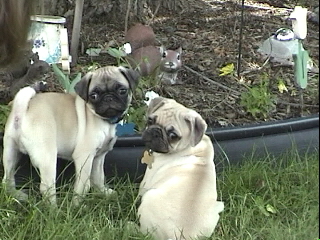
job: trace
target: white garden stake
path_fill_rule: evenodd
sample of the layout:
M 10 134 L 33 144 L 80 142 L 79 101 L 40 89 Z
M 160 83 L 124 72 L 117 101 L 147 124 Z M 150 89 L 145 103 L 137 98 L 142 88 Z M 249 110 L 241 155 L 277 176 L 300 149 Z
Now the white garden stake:
M 292 27 L 293 31 L 295 34 L 296 38 L 300 39 L 301 40 L 305 39 L 307 34 L 307 8 L 304 8 L 300 6 L 297 6 L 293 9 L 295 10 L 291 13 L 289 18 L 292 20 Z
M 69 50 L 68 37 L 67 28 L 61 28 L 60 31 L 60 35 L 61 53 L 61 57 L 60 61 L 62 65 L 62 69 L 68 74 L 70 74 L 70 67 L 71 57 L 69 54 Z
M 295 36 L 298 40 L 297 51 L 293 54 L 294 66 L 295 76 L 295 80 L 299 87 L 303 89 L 305 89 L 307 85 L 307 63 L 309 59 L 309 56 L 307 51 L 303 49 L 302 42 L 302 40 L 306 38 L 307 32 L 307 9 L 300 6 L 296 6 L 290 16 L 290 18 L 292 21 L 292 26 Z

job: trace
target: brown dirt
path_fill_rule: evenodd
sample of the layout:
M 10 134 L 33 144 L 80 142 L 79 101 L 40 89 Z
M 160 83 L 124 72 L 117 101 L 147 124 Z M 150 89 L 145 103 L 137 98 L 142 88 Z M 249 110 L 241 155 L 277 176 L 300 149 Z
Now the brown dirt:
M 282 66 L 263 60 L 257 50 L 260 44 L 281 27 L 292 27 L 288 17 L 294 5 L 289 5 L 277 7 L 276 1 L 267 1 L 270 3 L 250 3 L 246 1 L 246 7 L 244 11 L 244 18 L 240 78 L 235 73 L 225 76 L 219 76 L 219 69 L 227 64 L 232 63 L 237 66 L 239 42 L 239 34 L 241 22 L 241 6 L 233 1 L 206 1 L 206 7 L 200 6 L 191 12 L 183 12 L 179 15 L 167 16 L 160 15 L 154 19 L 151 25 L 156 33 L 158 40 L 168 47 L 183 46 L 183 60 L 185 67 L 179 73 L 179 79 L 183 81 L 181 85 L 167 86 L 158 86 L 153 89 L 163 96 L 173 98 L 185 105 L 196 110 L 206 119 L 207 123 L 214 127 L 233 126 L 251 123 L 277 120 L 313 114 L 319 112 L 318 87 L 318 73 L 309 72 L 308 87 L 302 92 L 303 104 L 301 104 L 301 93 L 294 84 L 294 72 L 292 66 Z M 116 25 L 98 22 L 92 23 L 83 23 L 81 37 L 82 53 L 79 57 L 79 64 L 71 70 L 75 72 L 79 71 L 86 72 L 89 66 L 95 64 L 102 66 L 112 64 L 116 64 L 115 59 L 107 54 L 102 54 L 97 57 L 90 57 L 85 53 L 85 49 L 92 47 L 118 46 L 124 43 L 124 24 Z M 240 99 L 241 93 L 247 91 L 246 85 L 250 87 L 258 85 L 265 75 L 269 77 L 269 91 L 276 96 L 277 100 L 275 108 L 269 112 L 267 117 L 254 118 L 246 112 L 244 107 L 240 105 Z M 308 37 L 302 42 L 317 68 L 319 61 L 319 38 L 318 23 L 308 22 Z M 283 80 L 287 87 L 288 92 L 279 93 L 277 85 L 279 79 Z M 319 4 L 315 0 L 311 0 L 308 9 Z

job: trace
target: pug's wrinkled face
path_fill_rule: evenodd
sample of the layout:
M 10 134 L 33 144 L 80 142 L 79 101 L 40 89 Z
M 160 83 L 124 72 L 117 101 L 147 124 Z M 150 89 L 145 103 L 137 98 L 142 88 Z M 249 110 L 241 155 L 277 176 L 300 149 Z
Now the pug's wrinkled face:
M 132 99 L 132 93 L 136 86 L 140 77 L 139 73 L 134 70 L 122 67 L 108 66 L 88 73 L 75 85 L 75 90 L 78 95 L 87 102 L 90 107 L 95 114 L 108 121 L 111 123 L 117 123 L 122 119 L 126 112 Z
M 155 152 L 162 153 L 172 153 L 184 150 L 184 149 L 192 147 L 198 144 L 202 138 L 207 126 L 205 122 L 199 114 L 193 110 L 189 109 L 178 103 L 174 100 L 160 97 L 161 98 L 156 98 L 151 101 L 147 111 L 147 125 L 142 135 L 142 138 L 147 148 Z

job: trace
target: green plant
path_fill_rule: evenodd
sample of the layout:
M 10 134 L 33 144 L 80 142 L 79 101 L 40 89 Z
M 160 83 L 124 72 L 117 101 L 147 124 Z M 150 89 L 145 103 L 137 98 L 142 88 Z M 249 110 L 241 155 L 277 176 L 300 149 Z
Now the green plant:
M 52 64 L 52 67 L 54 72 L 57 77 L 58 80 L 61 85 L 65 90 L 66 92 L 70 93 L 74 92 L 74 87 L 78 81 L 79 82 L 81 79 L 81 74 L 80 72 L 76 75 L 74 79 L 71 80 L 69 77 L 69 74 L 64 74 L 62 70 L 60 70 L 60 69 L 56 64 Z
M 145 113 L 147 109 L 147 106 L 145 102 L 145 95 L 147 91 L 152 91 L 157 84 L 157 82 L 153 76 L 149 76 L 147 77 L 142 77 L 139 81 L 139 83 L 135 90 L 132 103 L 124 119 L 124 122 L 133 122 L 137 131 L 140 132 L 144 129 L 145 125 Z M 116 58 L 118 66 L 130 67 L 130 63 L 127 61 L 125 57 L 131 50 L 126 49 L 128 46 L 124 46 L 117 48 L 113 48 L 109 47 L 107 50 L 108 54 Z
M 131 53 L 131 47 L 129 43 L 126 44 L 118 48 L 114 48 L 110 47 L 107 49 L 107 53 L 113 57 L 116 58 L 117 64 L 118 66 L 122 66 L 132 68 L 132 64 L 134 60 L 133 61 L 132 57 L 130 62 L 126 57 L 127 55 Z M 148 58 L 144 57 L 142 57 L 142 61 L 148 63 Z M 139 63 L 136 62 L 136 67 L 134 68 L 138 68 L 139 67 Z
M 81 72 L 88 72 L 93 71 L 97 69 L 102 67 L 98 62 L 94 62 L 92 61 L 89 65 L 87 64 L 84 66 L 79 67 L 81 68 Z
M 120 66 L 120 65 L 123 66 L 130 67 L 130 65 L 126 59 L 124 57 L 128 55 L 126 54 L 131 52 L 131 48 L 128 53 L 124 46 L 117 48 L 114 48 L 110 47 L 107 49 L 107 53 L 113 57 L 116 58 L 117 62 L 117 65 Z
M 4 132 L 5 124 L 7 119 L 10 112 L 10 107 L 7 105 L 0 105 L 0 132 Z
M 135 123 L 137 132 L 141 132 L 145 127 L 146 120 L 145 116 L 147 108 L 147 103 L 146 105 L 145 101 L 150 99 L 146 99 L 146 93 L 150 91 L 156 90 L 158 83 L 156 79 L 155 79 L 151 76 L 146 76 L 148 77 L 143 77 L 141 78 L 137 87 L 134 93 L 133 100 L 127 114 L 124 118 L 125 122 L 131 122 Z
M 145 113 L 147 109 L 147 105 L 145 104 L 138 104 L 135 106 L 130 106 L 126 116 L 125 118 L 125 122 L 132 122 L 135 124 L 135 128 L 138 132 L 142 132 L 145 126 Z
M 265 77 L 260 81 L 259 85 L 249 87 L 245 85 L 247 87 L 248 91 L 242 93 L 240 99 L 240 103 L 246 110 L 249 113 L 255 118 L 267 118 L 269 112 L 273 110 L 275 106 L 276 99 L 274 95 L 269 91 L 269 83 L 268 79 Z

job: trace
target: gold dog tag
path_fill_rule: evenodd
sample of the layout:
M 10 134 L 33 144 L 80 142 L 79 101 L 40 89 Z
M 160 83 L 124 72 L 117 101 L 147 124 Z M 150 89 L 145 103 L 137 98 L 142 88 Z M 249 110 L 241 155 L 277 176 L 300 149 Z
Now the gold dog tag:
M 154 161 L 153 157 L 152 152 L 151 150 L 146 151 L 148 150 L 144 151 L 144 154 L 141 160 L 141 163 L 143 163 L 147 164 L 150 169 L 152 166 L 153 161 Z

